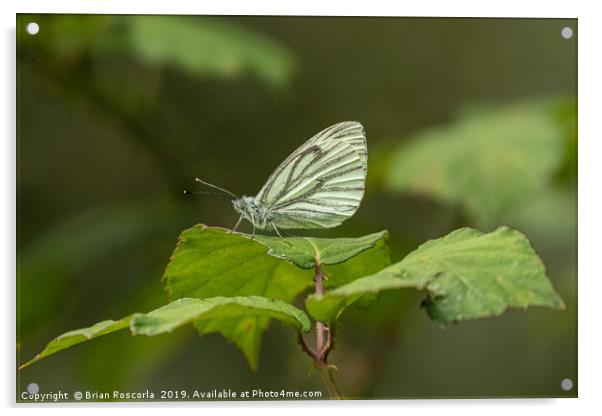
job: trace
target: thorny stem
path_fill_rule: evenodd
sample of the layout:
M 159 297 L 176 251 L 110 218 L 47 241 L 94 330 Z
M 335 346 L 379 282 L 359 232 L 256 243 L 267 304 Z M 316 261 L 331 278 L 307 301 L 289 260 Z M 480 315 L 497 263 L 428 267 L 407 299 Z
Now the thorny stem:
M 319 372 L 330 397 L 334 399 L 343 399 L 337 388 L 332 372 L 332 368 L 327 361 L 328 355 L 333 346 L 334 335 L 334 331 L 322 322 L 317 320 L 316 325 L 316 342 L 315 349 L 311 348 L 305 341 L 301 334 L 299 336 L 299 342 L 304 352 L 310 356 L 314 360 L 314 364 Z M 315 272 L 315 294 L 319 296 L 323 295 L 324 291 L 323 282 L 324 276 L 319 261 L 316 261 Z M 325 343 L 325 335 L 327 336 Z

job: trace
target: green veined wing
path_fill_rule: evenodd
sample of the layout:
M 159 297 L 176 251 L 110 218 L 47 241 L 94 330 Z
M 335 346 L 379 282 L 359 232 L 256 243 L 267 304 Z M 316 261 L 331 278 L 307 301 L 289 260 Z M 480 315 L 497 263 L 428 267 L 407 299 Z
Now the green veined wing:
M 355 213 L 359 206 L 363 197 L 367 170 L 367 143 L 362 125 L 357 122 L 342 122 L 329 127 L 317 134 L 293 152 L 272 174 L 255 198 L 256 202 L 271 213 L 273 223 L 279 228 L 330 228 L 338 225 Z

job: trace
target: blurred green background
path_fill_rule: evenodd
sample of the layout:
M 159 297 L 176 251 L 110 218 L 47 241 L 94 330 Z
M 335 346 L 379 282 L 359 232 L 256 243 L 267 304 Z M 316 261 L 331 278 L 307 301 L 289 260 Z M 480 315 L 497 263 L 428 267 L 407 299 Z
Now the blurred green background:
M 392 260 L 397 261 L 424 241 L 466 225 L 488 231 L 505 224 L 523 231 L 545 262 L 549 276 L 568 306 L 564 313 L 546 310 L 510 311 L 499 318 L 466 322 L 443 330 L 429 320 L 419 305 L 423 295 L 410 291 L 384 293 L 370 309 L 352 308 L 345 316 L 331 360 L 339 367 L 336 377 L 343 393 L 354 398 L 576 396 L 577 376 L 576 36 L 565 40 L 560 30 L 567 25 L 577 32 L 576 19 L 500 19 L 22 15 L 17 17 L 18 135 L 18 287 L 18 359 L 21 363 L 34 356 L 51 338 L 65 331 L 159 306 L 167 302 L 160 279 L 181 230 L 199 222 L 231 228 L 237 219 L 227 198 L 183 196 L 183 188 L 198 189 L 193 179 L 198 176 L 239 194 L 254 195 L 274 169 L 293 149 L 324 127 L 345 120 L 360 120 L 366 128 L 370 155 L 367 193 L 357 214 L 340 227 L 315 234 L 353 237 L 389 228 Z M 166 336 L 133 338 L 126 332 L 101 338 L 45 359 L 17 374 L 17 393 L 36 381 L 42 392 L 62 390 L 260 389 L 321 390 L 322 384 L 288 328 L 274 322 L 264 338 L 258 372 L 250 371 L 241 353 L 217 334 L 199 338 L 190 327 Z M 568 376 L 576 387 L 565 393 L 559 383 Z M 41 26 L 34 37 L 24 28 L 33 20 Z

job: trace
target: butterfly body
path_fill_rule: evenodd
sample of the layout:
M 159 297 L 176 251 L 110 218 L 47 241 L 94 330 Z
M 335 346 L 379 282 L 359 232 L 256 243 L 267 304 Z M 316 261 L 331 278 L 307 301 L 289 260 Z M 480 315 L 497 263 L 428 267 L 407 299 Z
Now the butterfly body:
M 273 216 L 266 207 L 259 205 L 254 197 L 250 196 L 244 196 L 234 200 L 232 202 L 234 210 L 243 218 L 247 220 L 256 227 L 260 229 L 265 229 L 269 227 L 272 221 Z
M 331 228 L 339 225 L 357 211 L 363 197 L 367 172 L 367 146 L 363 126 L 359 122 L 349 121 L 333 125 L 321 131 L 298 148 L 278 166 L 255 197 L 249 196 L 239 197 L 226 190 L 197 179 L 200 182 L 228 193 L 235 197 L 232 203 L 234 209 L 240 216 L 234 230 L 238 227 L 243 218 L 249 221 L 255 229 L 273 229 L 277 234 L 279 229 L 304 229 Z

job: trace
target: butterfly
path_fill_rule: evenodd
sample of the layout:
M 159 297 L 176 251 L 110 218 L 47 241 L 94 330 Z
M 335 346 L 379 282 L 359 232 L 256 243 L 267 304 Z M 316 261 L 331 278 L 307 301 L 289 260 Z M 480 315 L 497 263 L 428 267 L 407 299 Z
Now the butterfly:
M 331 228 L 339 225 L 356 212 L 363 198 L 367 171 L 367 146 L 364 130 L 360 122 L 348 121 L 333 125 L 321 131 L 298 148 L 280 164 L 268 179 L 256 196 L 238 196 L 227 190 L 197 178 L 196 181 L 229 194 L 235 198 L 232 202 L 233 208 L 240 216 L 232 232 L 236 230 L 244 218 L 253 225 L 253 236 L 256 229 L 272 229 L 280 236 L 279 229 L 308 229 Z

